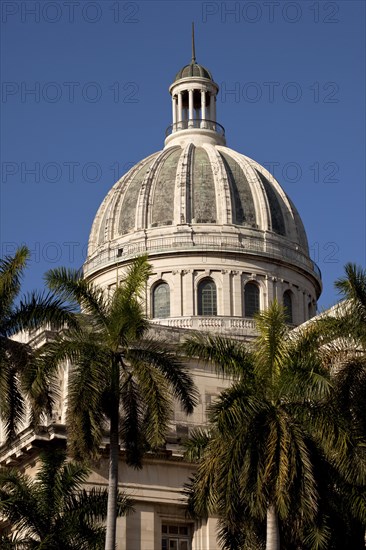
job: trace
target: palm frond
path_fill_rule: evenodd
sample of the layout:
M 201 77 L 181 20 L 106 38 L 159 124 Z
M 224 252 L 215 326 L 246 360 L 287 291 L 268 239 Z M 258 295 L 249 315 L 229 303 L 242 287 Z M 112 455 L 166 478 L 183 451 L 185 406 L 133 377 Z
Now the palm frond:
M 264 538 L 265 528 L 263 522 L 257 520 L 249 514 L 247 508 L 243 504 L 240 516 L 236 522 L 230 523 L 222 519 L 219 520 L 218 531 L 218 540 L 224 550 L 265 550 L 265 536 Z
M 61 299 L 74 305 L 80 305 L 84 313 L 91 314 L 93 317 L 94 323 L 98 323 L 101 329 L 107 325 L 107 305 L 108 301 L 102 289 L 96 287 L 91 283 L 82 277 L 82 270 L 77 270 L 62 268 L 57 268 L 46 272 L 45 279 L 49 288 L 59 295 Z
M 335 283 L 335 286 L 345 299 L 360 303 L 360 305 L 363 309 L 364 313 L 366 313 L 366 270 L 363 269 L 355 264 L 347 263 L 345 266 L 345 270 L 346 276 L 338 279 Z
M 104 549 L 105 528 L 102 524 L 107 514 L 108 490 L 94 488 L 89 491 L 81 488 L 90 472 L 84 465 L 66 462 L 66 452 L 61 449 L 49 449 L 41 454 L 41 467 L 34 479 L 17 471 L 10 469 L 0 470 L 0 514 L 21 532 L 21 536 L 3 537 L 5 547 L 21 550 L 39 549 L 68 550 L 100 550 Z M 119 492 L 117 496 L 117 517 L 133 512 L 132 500 L 124 493 Z
M 108 390 L 110 380 L 108 376 L 109 357 L 106 353 L 92 345 L 85 345 L 77 360 L 73 364 L 73 368 L 69 375 L 67 422 L 69 427 L 69 447 L 74 458 L 81 459 L 96 455 L 103 436 L 103 428 L 106 410 L 104 405 L 105 395 Z
M 212 434 L 207 428 L 198 427 L 190 431 L 189 438 L 183 442 L 184 452 L 184 457 L 191 462 L 195 462 L 202 458 L 204 452 L 206 448 L 210 441 Z
M 128 464 L 138 469 L 142 468 L 142 460 L 143 454 L 148 448 L 143 429 L 144 411 L 143 404 L 140 397 L 138 386 L 132 375 L 127 375 L 120 390 L 121 401 L 122 417 L 120 421 L 120 435 L 126 450 L 126 460 Z
M 0 511 L 3 517 L 7 518 L 11 525 L 15 527 L 20 531 L 24 530 L 37 536 L 42 536 L 42 524 L 43 520 L 39 513 L 37 495 L 32 482 L 29 478 L 18 471 L 14 469 L 2 469 L 0 472 Z
M 135 362 L 133 366 L 133 375 L 137 383 L 138 391 L 140 395 L 139 398 L 143 403 L 141 410 L 145 409 L 144 415 L 145 419 L 142 428 L 147 442 L 152 448 L 156 448 L 164 444 L 173 413 L 173 407 L 172 398 L 169 392 L 169 387 L 166 377 L 158 370 L 153 368 L 148 364 L 141 362 L 137 363 Z
M 18 373 L 15 364 L 7 360 L 3 360 L 1 365 L 0 374 L 0 394 L 2 398 L 0 402 L 0 415 L 4 426 L 4 430 L 7 440 L 10 441 L 15 438 L 18 429 L 25 420 L 26 409 L 24 399 L 21 390 L 21 386 Z
M 123 287 L 118 287 L 112 299 L 108 319 L 108 333 L 111 347 L 117 349 L 119 346 L 128 347 L 131 342 L 141 339 L 148 327 L 148 322 L 143 312 L 142 305 L 135 296 L 130 296 Z
M 136 347 L 132 346 L 127 350 L 126 357 L 129 361 L 147 365 L 163 374 L 164 378 L 168 383 L 173 394 L 180 403 L 187 414 L 191 414 L 198 400 L 198 392 L 190 375 L 188 367 L 181 362 L 174 353 L 166 351 L 168 348 L 168 343 L 163 341 L 158 341 L 147 338 L 137 344 Z
M 152 268 L 148 261 L 148 256 L 147 254 L 136 257 L 127 269 L 127 274 L 120 284 L 123 293 L 127 300 L 137 298 L 141 300 L 143 299 L 143 293 L 145 290 L 147 281 L 152 272 Z
M 18 294 L 20 290 L 21 281 L 26 264 L 29 257 L 30 256 L 29 251 L 26 246 L 20 246 L 13 257 L 8 256 L 4 258 L 0 259 L 0 316 L 1 320 L 3 317 L 10 309 L 14 300 Z
M 246 345 L 241 342 L 219 336 L 202 333 L 197 333 L 187 338 L 182 345 L 182 351 L 188 357 L 194 357 L 201 361 L 216 367 L 216 372 L 222 376 L 239 377 L 251 377 L 253 372 L 253 358 Z
M 278 378 L 284 361 L 287 356 L 288 342 L 286 337 L 288 333 L 288 329 L 286 325 L 286 317 L 284 308 L 275 300 L 268 309 L 261 312 L 255 316 L 257 329 L 259 334 L 255 341 L 255 360 L 256 370 L 259 376 L 263 378 L 263 382 L 273 386 L 273 382 Z
M 21 299 L 19 305 L 15 307 L 5 320 L 3 328 L 9 338 L 19 332 L 27 330 L 33 330 L 50 323 L 53 329 L 57 330 L 65 326 L 72 328 L 78 328 L 77 319 L 75 316 L 75 309 L 70 306 L 65 305 L 61 299 L 57 298 L 50 293 L 44 293 L 34 292 Z
M 345 329 L 349 331 L 344 335 L 350 335 L 361 343 L 364 349 L 366 348 L 366 271 L 355 264 L 349 263 L 345 265 L 345 277 L 340 278 L 335 282 L 335 286 L 342 295 L 345 300 L 337 310 L 337 318 L 346 325 Z
M 216 426 L 220 433 L 225 434 L 232 434 L 233 430 L 247 422 L 251 422 L 253 415 L 261 414 L 263 410 L 267 405 L 261 388 L 254 385 L 243 384 L 242 382 L 232 384 L 229 388 L 222 391 L 212 404 L 208 408 L 208 416 L 211 423 Z
M 68 514 L 77 514 L 79 522 L 81 520 L 87 523 L 93 523 L 96 521 L 105 521 L 107 514 L 107 510 L 108 490 L 94 487 L 89 490 L 84 489 L 76 492 L 70 492 L 70 498 L 66 501 L 65 510 Z M 124 493 L 119 490 L 117 497 L 117 513 L 118 517 L 129 515 L 134 511 L 133 504 L 133 500 Z
M 331 532 L 329 526 L 326 522 L 324 517 L 322 524 L 313 523 L 308 527 L 308 531 L 304 538 L 304 543 L 310 548 L 316 550 L 327 550 L 329 547 L 329 540 L 331 537 Z

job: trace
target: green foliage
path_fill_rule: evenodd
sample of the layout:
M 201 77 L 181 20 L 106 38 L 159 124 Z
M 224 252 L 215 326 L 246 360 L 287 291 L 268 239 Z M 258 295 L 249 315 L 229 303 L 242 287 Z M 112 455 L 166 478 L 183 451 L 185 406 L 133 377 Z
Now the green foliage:
M 138 257 L 130 266 L 112 297 L 85 280 L 80 272 L 62 269 L 51 270 L 47 275 L 47 282 L 53 290 L 72 303 L 80 305 L 83 312 L 77 328 L 64 331 L 60 337 L 45 349 L 43 356 L 44 364 L 55 370 L 61 361 L 69 360 L 73 366 L 70 372 L 68 412 L 69 446 L 74 458 L 92 457 L 97 455 L 104 431 L 117 407 L 120 417 L 120 437 L 126 449 L 128 463 L 140 467 L 143 452 L 148 448 L 155 448 L 163 444 L 173 406 L 172 396 L 178 399 L 187 413 L 192 412 L 196 399 L 193 384 L 186 367 L 179 362 L 174 354 L 167 352 L 165 342 L 158 343 L 143 337 L 148 327 L 143 308 L 142 295 L 151 269 L 145 257 Z
M 185 411 L 191 413 L 197 400 L 196 390 L 187 369 L 169 349 L 167 343 L 162 341 L 156 342 L 147 337 L 148 322 L 144 313 L 143 298 L 151 268 L 145 255 L 133 261 L 112 295 L 82 277 L 80 272 L 63 269 L 56 269 L 49 272 L 46 279 L 51 289 L 74 306 L 80 306 L 82 313 L 77 319 L 78 326 L 65 331 L 52 343 L 44 349 L 42 359 L 46 370 L 55 371 L 60 363 L 70 360 L 67 421 L 69 450 L 75 459 L 96 458 L 104 435 L 109 430 L 110 448 L 109 494 L 111 510 L 107 519 L 106 549 L 115 549 L 115 519 L 113 510 L 118 478 L 118 459 L 119 443 L 123 445 L 127 463 L 137 468 L 141 467 L 144 453 L 164 445 L 175 398 Z
M 107 510 L 107 491 L 94 488 L 88 491 L 81 488 L 90 473 L 84 465 L 66 461 L 66 452 L 58 448 L 43 453 L 39 470 L 34 479 L 14 469 L 0 469 L 0 514 L 8 521 L 11 528 L 16 530 L 18 534 L 9 534 L 0 539 L 1 547 L 17 550 L 102 550 L 104 546 L 105 529 L 103 525 Z M 132 501 L 123 494 L 118 493 L 118 516 L 125 515 L 132 511 Z
M 74 326 L 74 317 L 72 309 L 63 305 L 61 301 L 50 294 L 31 293 L 17 302 L 21 287 L 21 282 L 29 255 L 28 249 L 24 246 L 19 248 L 13 257 L 6 257 L 0 260 L 0 414 L 8 441 L 14 438 L 25 421 L 25 398 L 27 398 L 31 407 L 31 424 L 38 423 L 43 412 L 50 412 L 54 397 L 52 384 L 53 380 L 48 371 L 38 362 L 37 355 L 29 345 L 13 340 L 12 337 L 21 331 L 34 330 L 45 324 L 50 323 L 56 328 L 60 328 L 67 323 L 70 327 Z
M 274 302 L 270 308 L 256 317 L 258 336 L 252 345 L 204 335 L 194 336 L 184 344 L 184 352 L 210 363 L 225 376 L 231 376 L 232 383 L 208 409 L 209 425 L 208 432 L 198 432 L 187 444 L 186 458 L 197 462 L 197 472 L 186 489 L 191 515 L 201 517 L 216 513 L 219 517 L 219 535 L 223 548 L 243 550 L 264 548 L 264 525 L 268 508 L 273 506 L 279 518 L 283 542 L 281 548 L 292 550 L 342 548 L 334 545 L 337 521 L 343 509 L 343 526 L 351 524 L 357 529 L 357 521 L 366 524 L 363 516 L 366 476 L 365 439 L 360 436 L 358 425 L 364 426 L 365 413 L 361 411 L 361 395 L 359 405 L 353 402 L 357 385 L 364 376 L 363 367 L 353 368 L 351 373 L 342 369 L 332 375 L 327 362 L 327 350 L 323 351 L 324 335 L 317 324 L 311 324 L 293 334 L 287 330 L 283 308 Z M 344 389 L 348 386 L 353 388 L 351 394 Z M 350 518 L 350 509 L 357 520 Z

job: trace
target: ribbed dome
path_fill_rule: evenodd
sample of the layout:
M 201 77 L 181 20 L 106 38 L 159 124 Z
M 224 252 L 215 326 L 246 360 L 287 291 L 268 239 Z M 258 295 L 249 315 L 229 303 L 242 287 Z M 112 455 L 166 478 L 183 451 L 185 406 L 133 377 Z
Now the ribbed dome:
M 183 78 L 194 77 L 200 77 L 208 79 L 212 81 L 214 80 L 209 70 L 201 65 L 194 62 L 191 62 L 190 64 L 183 67 L 176 75 L 174 81 L 175 82 Z
M 153 270 L 145 288 L 145 311 L 155 321 L 172 327 L 217 330 L 225 333 L 254 331 L 253 311 L 266 308 L 274 298 L 286 305 L 292 323 L 299 324 L 310 318 L 316 310 L 316 300 L 321 291 L 321 273 L 309 256 L 308 243 L 302 222 L 294 206 L 274 177 L 263 167 L 253 160 L 226 147 L 225 129 L 217 122 L 217 96 L 219 89 L 208 70 L 195 62 L 194 38 L 192 34 L 192 61 L 179 72 L 169 89 L 172 101 L 172 123 L 167 129 L 164 149 L 140 161 L 114 185 L 99 208 L 92 227 L 84 273 L 89 280 L 112 291 L 132 259 L 141 254 L 147 254 Z
M 200 146 L 188 142 L 184 147 L 178 145 L 169 147 L 146 158 L 137 164 L 115 184 L 104 200 L 97 214 L 91 232 L 89 254 L 93 254 L 97 248 L 116 239 L 143 230 L 167 226 L 179 226 L 188 224 L 193 227 L 211 225 L 236 227 L 242 235 L 244 230 L 277 235 L 301 249 L 305 256 L 309 254 L 307 239 L 299 214 L 279 184 L 266 169 L 253 160 L 226 147 L 218 145 L 204 144 Z

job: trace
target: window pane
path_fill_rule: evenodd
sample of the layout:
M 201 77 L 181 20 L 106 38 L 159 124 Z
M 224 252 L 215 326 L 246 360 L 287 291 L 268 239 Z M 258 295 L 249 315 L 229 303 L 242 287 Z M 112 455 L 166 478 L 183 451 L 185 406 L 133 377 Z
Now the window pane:
M 153 295 L 153 318 L 165 318 L 170 316 L 170 289 L 168 283 L 161 283 L 154 288 Z
M 164 523 L 162 526 L 162 533 L 161 550 L 191 550 L 190 535 L 190 526 L 187 524 L 171 524 Z
M 290 291 L 286 291 L 283 296 L 283 305 L 285 309 L 286 321 L 288 323 L 293 323 L 292 299 L 291 293 Z
M 260 311 L 259 289 L 257 285 L 253 283 L 246 283 L 244 290 L 244 317 L 255 317 L 253 316 Z
M 209 316 L 217 316 L 217 300 L 216 287 L 214 282 L 210 279 L 205 279 L 199 284 L 198 289 L 198 315 Z

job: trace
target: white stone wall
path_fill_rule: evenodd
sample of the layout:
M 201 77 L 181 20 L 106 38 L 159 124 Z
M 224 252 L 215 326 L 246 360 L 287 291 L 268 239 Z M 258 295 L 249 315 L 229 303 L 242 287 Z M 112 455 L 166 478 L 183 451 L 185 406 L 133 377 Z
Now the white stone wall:
M 147 285 L 145 305 L 147 317 L 153 318 L 152 295 L 154 287 L 158 282 L 167 282 L 170 288 L 170 318 L 157 320 L 160 324 L 182 328 L 210 329 L 234 335 L 254 335 L 245 329 L 251 329 L 251 324 L 244 326 L 237 322 L 244 317 L 244 285 L 251 280 L 259 286 L 261 309 L 265 309 L 276 298 L 281 304 L 285 290 L 290 290 L 293 298 L 293 325 L 299 325 L 306 321 L 316 313 L 316 291 L 312 277 L 299 268 L 264 257 L 225 253 L 218 254 L 209 251 L 195 254 L 184 253 L 184 259 L 179 255 L 164 255 L 149 258 L 153 268 L 153 273 Z M 198 323 L 197 290 L 199 282 L 206 277 L 212 278 L 216 284 L 217 294 L 217 316 L 222 320 L 213 319 L 211 325 L 204 320 Z M 125 268 L 121 265 L 118 269 L 114 266 L 102 270 L 91 277 L 95 284 L 114 291 L 117 279 L 122 280 Z

